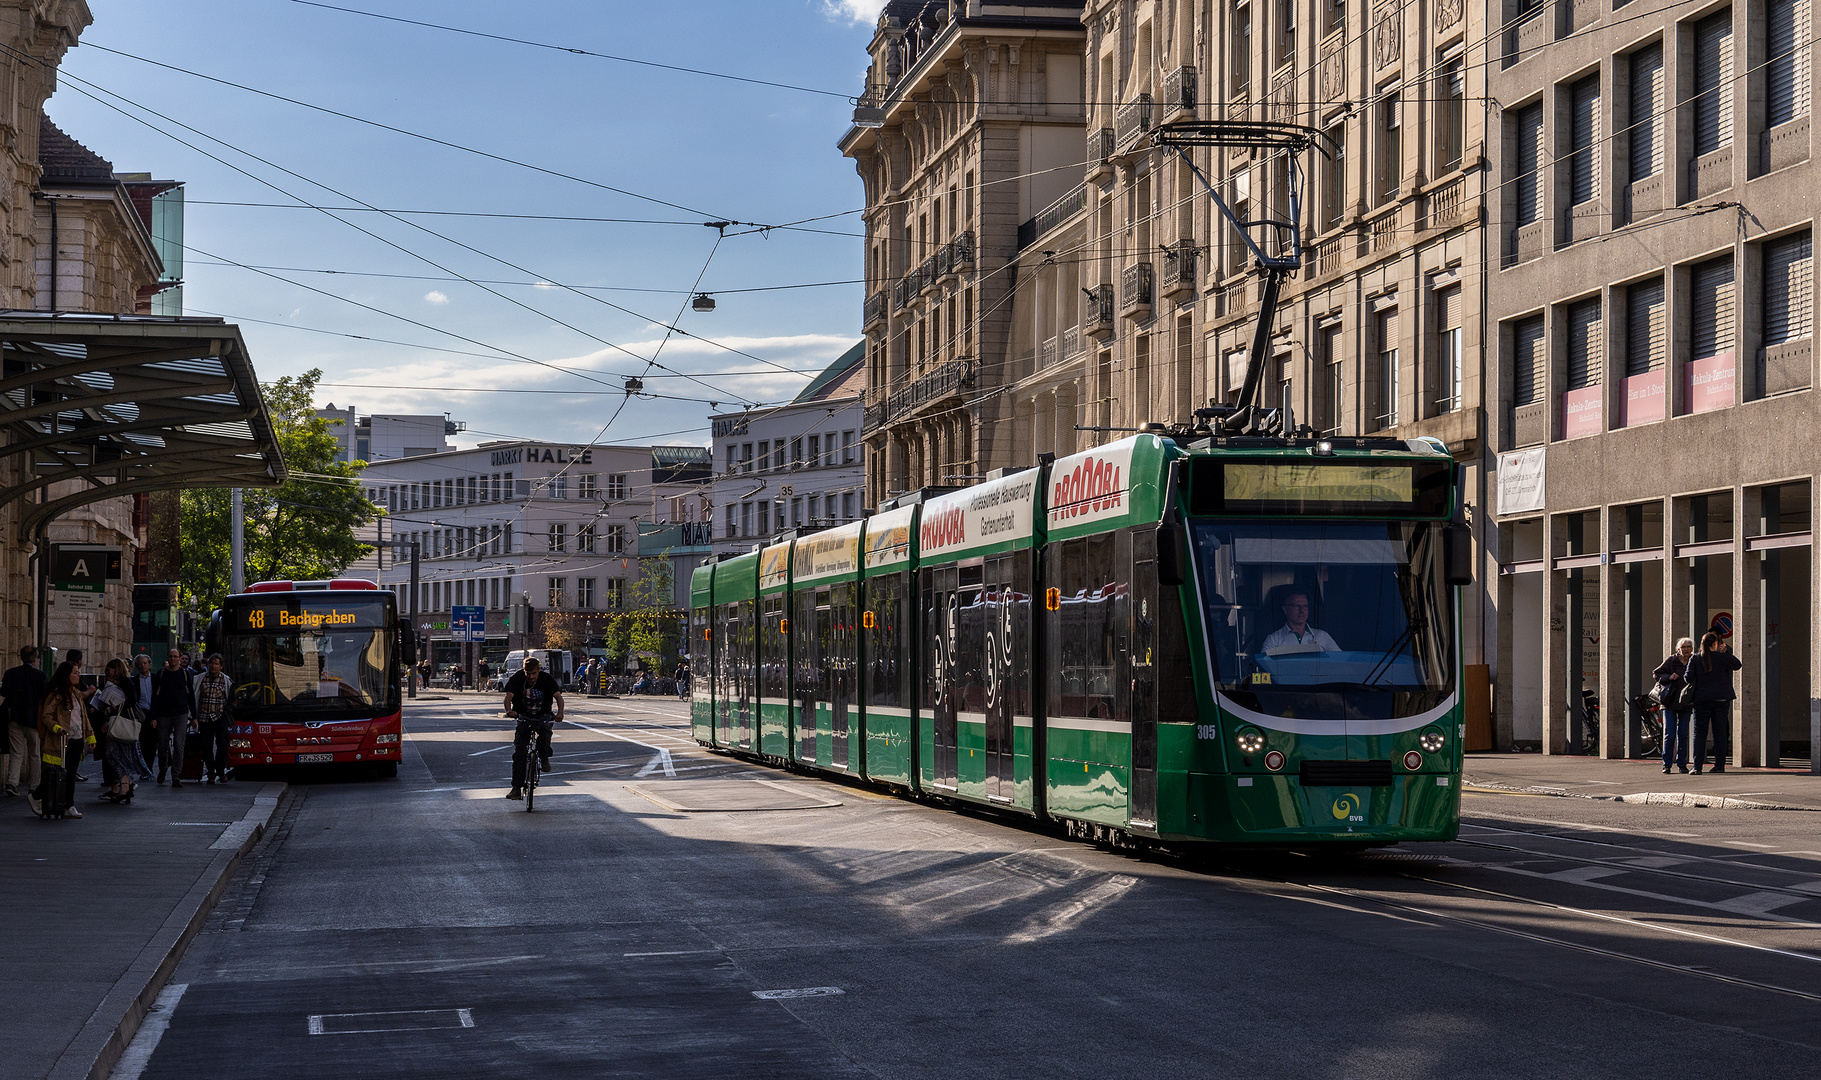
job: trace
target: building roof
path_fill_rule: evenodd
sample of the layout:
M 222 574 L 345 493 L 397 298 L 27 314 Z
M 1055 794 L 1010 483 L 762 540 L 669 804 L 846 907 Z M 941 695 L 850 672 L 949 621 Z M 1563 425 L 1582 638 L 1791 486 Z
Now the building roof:
M 89 185 L 111 187 L 116 183 L 113 165 L 66 134 L 45 116 L 40 114 L 39 161 L 42 173 L 42 182 L 61 185 Z
M 815 378 L 792 400 L 792 404 L 800 404 L 859 394 L 864 390 L 862 365 L 864 360 L 866 341 L 862 339 L 840 356 Z

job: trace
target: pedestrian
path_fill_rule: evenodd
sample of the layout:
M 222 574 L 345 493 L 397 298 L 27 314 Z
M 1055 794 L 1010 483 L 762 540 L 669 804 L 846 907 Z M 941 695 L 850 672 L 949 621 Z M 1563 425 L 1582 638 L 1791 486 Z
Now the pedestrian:
M 171 770 L 170 782 L 173 788 L 182 788 L 181 778 L 194 709 L 190 691 L 190 678 L 182 663 L 181 653 L 175 648 L 168 650 L 166 666 L 152 675 L 152 704 L 150 712 L 156 728 L 157 782 L 165 783 L 167 770 Z
M 47 679 L 36 663 L 37 649 L 30 644 L 19 649 L 21 663 L 0 675 L 0 697 L 4 697 L 4 718 L 9 756 L 4 785 L 4 796 L 19 796 L 21 780 L 25 783 L 25 791 L 34 791 L 39 786 L 41 750 L 37 727 L 37 715 Z
M 157 742 L 156 724 L 151 721 L 153 702 L 153 680 L 154 670 L 149 655 L 142 653 L 135 658 L 131 677 L 135 689 L 128 699 L 140 712 L 142 722 L 141 726 L 140 749 L 142 758 L 149 763 L 156 760 Z
M 78 669 L 77 691 L 82 697 L 86 709 L 88 707 L 96 688 L 85 686 L 80 680 L 80 670 L 85 663 L 84 652 L 79 649 L 69 649 L 64 658 Z M 88 778 L 78 772 L 74 778 L 75 782 L 87 782 Z M 97 733 L 90 715 L 88 729 L 93 734 Z M 100 754 L 100 743 L 96 741 L 96 755 Z
M 192 697 L 195 703 L 196 727 L 202 742 L 202 753 L 207 785 L 225 784 L 229 727 L 228 716 L 229 678 L 222 672 L 226 661 L 220 653 L 209 655 L 205 671 L 192 679 Z
M 106 718 L 99 734 L 105 741 L 104 760 L 112 774 L 111 788 L 100 797 L 104 801 L 120 805 L 130 803 L 139 779 L 150 780 L 152 775 L 141 754 L 137 732 L 147 717 L 133 702 L 137 691 L 136 680 L 128 674 L 125 662 L 117 658 L 109 661 L 105 670 L 104 682 L 94 698 L 97 711 Z
M 1695 690 L 1694 713 L 1694 774 L 1703 773 L 1708 734 L 1711 729 L 1714 746 L 1714 762 L 1711 773 L 1724 773 L 1731 742 L 1730 705 L 1736 695 L 1731 674 L 1742 667 L 1741 662 L 1724 646 L 1718 633 L 1711 630 L 1702 637 L 1700 651 L 1688 661 L 1685 677 Z
M 1672 765 L 1684 773 L 1688 773 L 1689 726 L 1693 707 L 1679 703 L 1679 697 L 1687 681 L 1684 674 L 1694 651 L 1694 641 L 1684 636 L 1676 643 L 1676 649 L 1654 672 L 1658 689 L 1658 699 L 1663 718 L 1663 730 L 1661 746 L 1664 773 L 1670 773 Z
M 58 666 L 50 679 L 39 708 L 38 730 L 43 766 L 40 788 L 34 801 L 33 811 L 80 820 L 82 813 L 74 806 L 75 768 L 86 747 L 96 742 L 86 720 L 86 702 L 80 684 L 80 666 L 66 660 Z
M 687 699 L 689 695 L 689 687 L 691 672 L 688 659 L 682 659 L 676 668 L 675 679 L 677 692 L 679 699 Z

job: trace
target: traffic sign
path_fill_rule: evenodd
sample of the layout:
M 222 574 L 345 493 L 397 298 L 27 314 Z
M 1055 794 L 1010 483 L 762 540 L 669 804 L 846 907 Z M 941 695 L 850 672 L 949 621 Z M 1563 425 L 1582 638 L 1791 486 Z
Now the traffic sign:
M 456 642 L 484 642 L 486 629 L 485 608 L 481 606 L 458 605 L 451 608 L 451 641 Z
M 1722 611 L 1715 615 L 1709 628 L 1723 639 L 1728 639 L 1732 636 L 1733 628 L 1733 617 L 1730 612 Z
M 68 611 L 102 611 L 105 595 L 105 585 L 99 582 L 91 584 L 58 582 L 52 585 L 59 605 Z
M 57 545 L 52 554 L 49 577 L 51 582 L 88 584 L 121 580 L 122 548 L 101 545 Z

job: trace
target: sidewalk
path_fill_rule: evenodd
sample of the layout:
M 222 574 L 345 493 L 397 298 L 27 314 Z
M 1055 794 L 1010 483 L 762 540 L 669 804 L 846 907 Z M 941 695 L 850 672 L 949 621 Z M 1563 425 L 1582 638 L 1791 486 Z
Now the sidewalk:
M 270 821 L 286 785 L 279 783 L 186 784 L 180 791 L 143 783 L 131 806 L 117 807 L 98 802 L 100 765 L 89 761 L 90 782 L 77 785 L 76 806 L 85 814 L 82 820 L 44 821 L 33 817 L 23 796 L 0 801 L 0 917 L 6 928 L 4 949 L 0 949 L 0 980 L 19 1007 L 0 1011 L 0 1074 L 7 1078 L 105 1079 L 240 860 Z
M 1662 772 L 1660 759 L 1620 759 L 1528 753 L 1475 753 L 1466 755 L 1464 777 L 1465 786 L 1564 796 L 1623 800 L 1628 802 L 1720 808 L 1821 810 L 1821 778 L 1801 769 L 1728 767 L 1722 775 Z

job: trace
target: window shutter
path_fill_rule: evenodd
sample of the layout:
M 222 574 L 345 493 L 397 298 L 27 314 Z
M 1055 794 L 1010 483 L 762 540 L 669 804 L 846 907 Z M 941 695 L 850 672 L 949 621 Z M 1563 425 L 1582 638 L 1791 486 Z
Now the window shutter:
M 1379 318 L 1379 331 L 1378 346 L 1381 353 L 1399 348 L 1400 336 L 1398 310 L 1394 308 L 1380 313 Z
M 1767 126 L 1780 125 L 1808 113 L 1810 90 L 1809 66 L 1810 16 L 1810 0 L 1769 0 L 1767 26 Z
M 1568 308 L 1567 350 L 1568 356 L 1567 389 L 1572 390 L 1597 385 L 1601 382 L 1603 352 L 1601 338 L 1602 325 L 1600 301 L 1596 298 L 1573 303 Z
M 1514 327 L 1514 350 L 1513 363 L 1514 385 L 1514 405 L 1521 406 L 1533 404 L 1540 400 L 1544 387 L 1544 318 L 1539 315 L 1518 322 Z
M 1542 188 L 1539 180 L 1538 171 L 1542 157 L 1543 125 L 1543 105 L 1536 103 L 1519 111 L 1517 123 L 1517 140 L 1516 215 L 1519 226 L 1529 224 L 1539 219 L 1542 212 Z
M 1576 205 L 1590 201 L 1599 195 L 1597 156 L 1594 149 L 1600 139 L 1600 87 L 1599 76 L 1595 75 L 1576 82 L 1571 89 L 1571 132 L 1572 154 L 1570 165 L 1571 204 Z
M 1766 347 L 1809 336 L 1812 316 L 1811 295 L 1811 233 L 1805 232 L 1764 244 L 1763 250 L 1764 309 L 1763 320 L 1763 342 Z
M 1460 327 L 1462 316 L 1462 299 L 1460 286 L 1456 285 L 1445 288 L 1436 293 L 1437 311 L 1437 331 L 1446 331 Z
M 1732 70 L 1732 13 L 1730 8 L 1699 22 L 1696 29 L 1695 83 L 1695 154 L 1702 155 L 1720 149 L 1731 142 L 1733 93 Z
M 1663 168 L 1663 144 L 1661 128 L 1661 98 L 1663 75 L 1663 48 L 1658 44 L 1634 52 L 1631 57 L 1630 181 L 1635 182 L 1657 174 Z
M 1713 356 L 1732 347 L 1734 332 L 1734 275 L 1731 257 L 1723 257 L 1695 267 L 1693 274 L 1692 302 L 1693 342 L 1691 359 L 1699 360 Z
M 1664 363 L 1666 319 L 1664 283 L 1659 280 L 1632 286 L 1628 290 L 1626 375 L 1638 375 L 1662 369 Z

